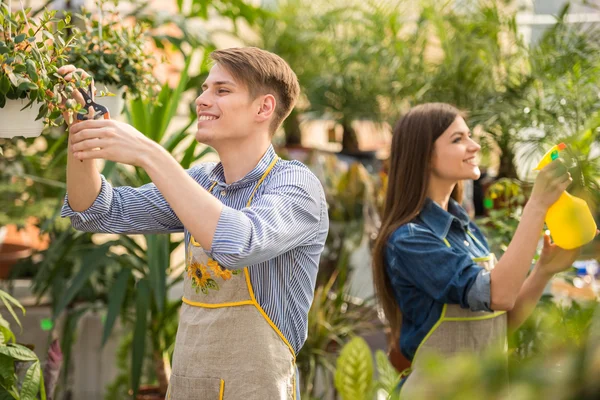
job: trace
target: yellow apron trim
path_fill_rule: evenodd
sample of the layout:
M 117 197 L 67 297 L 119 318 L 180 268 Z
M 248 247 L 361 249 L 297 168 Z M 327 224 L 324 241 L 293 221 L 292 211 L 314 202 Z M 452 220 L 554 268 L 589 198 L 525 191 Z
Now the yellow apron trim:
M 250 300 L 247 300 L 238 302 L 220 303 L 204 303 L 191 301 L 182 296 L 182 301 L 187 304 L 198 307 L 207 308 L 212 308 L 231 307 L 248 305 L 252 305 L 255 303 Z
M 296 371 L 294 371 L 293 382 L 293 400 L 296 400 Z M 294 368 L 295 370 L 295 365 Z
M 467 234 L 477 243 L 483 248 L 485 248 L 485 246 L 472 234 L 470 230 L 467 230 Z
M 450 248 L 451 246 L 449 242 L 446 238 L 443 238 L 443 240 L 446 245 L 446 246 Z
M 413 362 L 417 359 L 417 355 L 422 346 L 441 324 L 443 322 L 469 321 L 473 321 L 490 319 L 498 317 L 506 313 L 506 311 L 498 311 L 487 315 L 476 317 L 468 318 L 470 317 L 446 317 L 447 305 L 448 304 L 444 304 L 442 312 L 440 318 L 432 328 L 427 334 L 418 347 L 413 357 Z
M 273 168 L 279 159 L 280 157 L 276 156 L 266 170 L 255 187 L 247 203 L 248 208 L 251 204 L 252 200 L 257 190 L 269 173 Z M 190 233 L 190 242 L 193 246 L 198 247 L 202 247 L 194 238 Z M 213 182 L 213 184 L 209 187 L 208 191 L 210 194 L 215 186 L 216 186 L 217 182 Z
M 245 275 L 249 293 L 251 297 L 251 302 L 257 309 L 261 314 L 266 321 L 274 330 L 277 334 L 288 347 L 293 357 L 293 361 L 295 365 L 296 356 L 292 346 L 278 328 L 271 320 L 262 308 L 258 303 L 255 297 L 252 286 L 250 280 L 248 269 L 248 267 L 245 267 L 244 270 Z
M 249 207 L 257 190 L 267 176 L 273 168 L 279 159 L 277 155 L 272 161 L 263 175 L 260 179 L 250 197 L 247 203 L 247 207 Z
M 219 400 L 223 400 L 224 392 L 224 381 L 222 378 L 220 381 L 220 387 Z
M 419 345 L 413 357 L 413 363 L 415 359 L 416 359 L 419 352 L 419 351 L 423 345 L 428 339 L 442 323 L 447 309 L 447 304 L 444 304 L 440 318 L 435 324 L 422 341 Z
M 491 260 L 493 258 L 489 255 L 487 256 L 471 258 L 473 259 L 471 260 L 477 263 L 478 262 L 483 262 Z
M 491 313 L 491 314 L 478 317 L 468 317 L 464 318 L 458 317 L 448 317 L 444 318 L 444 322 L 449 321 L 449 322 L 456 321 L 471 321 L 484 320 L 498 317 L 506 313 L 506 311 L 498 311 Z

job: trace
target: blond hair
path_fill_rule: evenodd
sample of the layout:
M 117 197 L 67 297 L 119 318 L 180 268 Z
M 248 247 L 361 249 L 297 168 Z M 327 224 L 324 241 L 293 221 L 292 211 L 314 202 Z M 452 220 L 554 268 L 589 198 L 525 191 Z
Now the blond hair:
M 210 55 L 211 59 L 232 74 L 236 80 L 246 85 L 252 99 L 260 95 L 271 94 L 276 98 L 276 106 L 270 126 L 270 131 L 273 135 L 284 120 L 291 112 L 297 100 L 300 90 L 297 76 L 286 62 L 280 57 L 273 53 L 254 47 L 245 47 L 243 48 L 232 48 L 213 51 Z

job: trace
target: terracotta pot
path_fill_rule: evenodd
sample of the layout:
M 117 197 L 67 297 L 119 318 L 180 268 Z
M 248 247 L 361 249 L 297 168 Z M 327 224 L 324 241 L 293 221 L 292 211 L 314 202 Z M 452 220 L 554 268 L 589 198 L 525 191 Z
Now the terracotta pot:
M 164 400 L 165 394 L 161 395 L 159 386 L 149 385 L 145 386 L 141 386 L 136 397 L 136 400 Z
M 23 229 L 18 229 L 16 225 L 8 225 L 0 227 L 0 279 L 7 279 L 10 275 L 13 265 L 18 261 L 31 255 L 34 250 L 43 250 L 48 247 L 49 241 L 47 236 L 40 238 L 39 228 L 35 227 L 35 219 L 30 219 Z

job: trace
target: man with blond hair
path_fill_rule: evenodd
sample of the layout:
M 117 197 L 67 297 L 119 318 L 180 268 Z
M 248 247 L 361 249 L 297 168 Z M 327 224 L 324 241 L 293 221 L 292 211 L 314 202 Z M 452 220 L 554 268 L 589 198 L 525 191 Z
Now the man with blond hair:
M 312 302 L 319 260 L 328 231 L 328 215 L 323 189 L 317 178 L 301 162 L 280 160 L 271 143 L 271 137 L 291 111 L 299 94 L 297 77 L 284 60 L 274 54 L 255 48 L 233 48 L 212 52 L 214 64 L 195 103 L 198 117 L 196 140 L 213 147 L 219 153 L 220 163 L 206 163 L 184 170 L 166 150 L 129 125 L 113 120 L 87 120 L 73 124 L 69 130 L 69 157 L 67 169 L 67 191 L 62 216 L 71 218 L 72 224 L 77 230 L 112 233 L 185 233 L 186 263 L 182 307 L 173 358 L 173 366 L 167 398 L 173 400 L 212 399 L 299 399 L 295 358 L 306 339 L 308 312 Z M 93 159 L 103 159 L 144 168 L 153 183 L 138 188 L 111 186 L 97 170 Z M 67 65 L 58 72 L 69 76 L 76 68 Z

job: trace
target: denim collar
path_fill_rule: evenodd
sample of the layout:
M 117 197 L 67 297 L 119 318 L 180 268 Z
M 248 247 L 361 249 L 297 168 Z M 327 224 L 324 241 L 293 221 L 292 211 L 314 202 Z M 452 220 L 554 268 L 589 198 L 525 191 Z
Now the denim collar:
M 209 176 L 210 180 L 214 182 L 216 181 L 219 186 L 230 187 L 246 186 L 247 185 L 252 184 L 259 180 L 265 172 L 273 160 L 277 155 L 272 145 L 271 144 L 265 153 L 258 163 L 249 173 L 239 180 L 227 185 L 225 181 L 225 177 L 222 163 L 220 162 L 214 167 Z
M 437 235 L 443 239 L 446 238 L 453 220 L 457 220 L 463 228 L 467 228 L 471 219 L 466 212 L 454 199 L 450 198 L 448 205 L 448 211 L 445 210 L 431 199 L 427 198 L 424 206 L 419 215 L 420 219 Z

